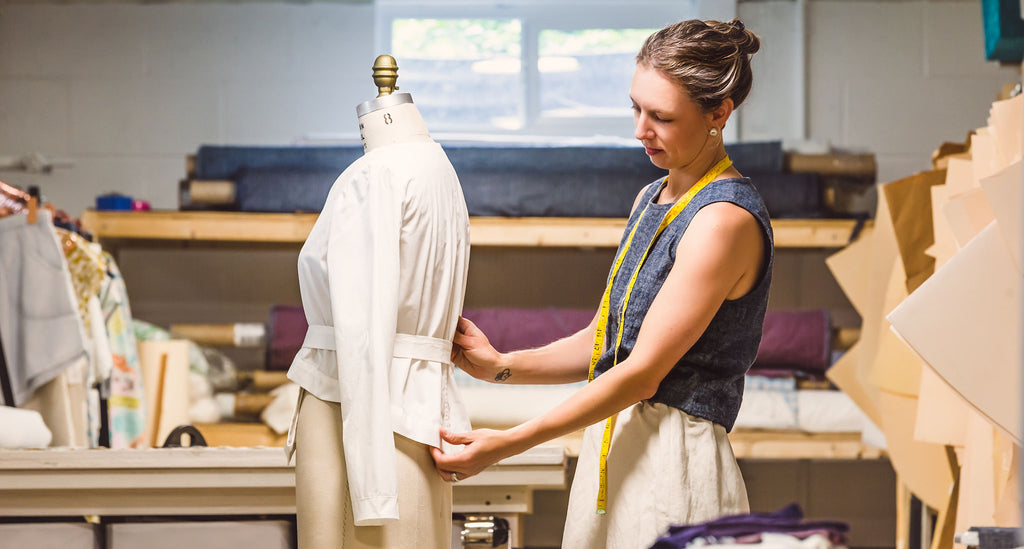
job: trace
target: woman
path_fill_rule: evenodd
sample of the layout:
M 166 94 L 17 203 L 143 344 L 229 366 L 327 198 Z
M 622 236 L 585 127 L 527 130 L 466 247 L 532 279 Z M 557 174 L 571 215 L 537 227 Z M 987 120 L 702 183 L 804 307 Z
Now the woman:
M 438 474 L 451 481 L 466 479 L 497 461 L 548 440 L 587 427 L 570 497 L 562 547 L 647 547 L 672 524 L 694 523 L 748 510 L 746 491 L 726 434 L 734 422 L 742 396 L 743 376 L 755 358 L 767 303 L 773 257 L 772 234 L 766 209 L 752 184 L 729 163 L 721 132 L 734 109 L 746 98 L 752 82 L 749 57 L 759 49 L 759 39 L 741 23 L 691 20 L 671 25 L 650 36 L 640 50 L 630 92 L 638 138 L 655 165 L 669 171 L 668 177 L 651 183 L 637 196 L 597 315 L 586 329 L 538 349 L 499 354 L 475 325 L 461 318 L 454 340 L 453 362 L 478 379 L 508 383 L 567 383 L 592 378 L 592 382 L 550 412 L 506 431 L 477 430 L 461 434 L 442 432 L 444 440 L 466 446 L 454 455 L 433 451 Z

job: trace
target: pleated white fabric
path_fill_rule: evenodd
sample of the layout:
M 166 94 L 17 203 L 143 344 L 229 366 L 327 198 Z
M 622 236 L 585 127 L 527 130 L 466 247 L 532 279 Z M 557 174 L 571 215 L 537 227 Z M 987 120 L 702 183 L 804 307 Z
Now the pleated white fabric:
M 747 492 L 724 427 L 659 403 L 641 402 L 619 413 L 608 456 L 608 488 L 607 513 L 602 515 L 595 513 L 599 483 L 599 457 L 605 422 L 590 426 L 585 433 L 572 486 L 562 544 L 562 549 L 591 548 L 624 549 L 629 548 L 647 548 L 672 525 L 701 523 L 724 515 L 749 512 Z

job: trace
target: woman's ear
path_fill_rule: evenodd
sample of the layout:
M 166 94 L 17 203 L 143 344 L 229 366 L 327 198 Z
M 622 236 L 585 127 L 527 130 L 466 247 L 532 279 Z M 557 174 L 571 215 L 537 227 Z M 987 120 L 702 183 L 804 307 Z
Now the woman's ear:
M 716 128 L 723 129 L 726 123 L 734 109 L 734 104 L 731 98 L 727 98 L 710 112 L 710 123 Z

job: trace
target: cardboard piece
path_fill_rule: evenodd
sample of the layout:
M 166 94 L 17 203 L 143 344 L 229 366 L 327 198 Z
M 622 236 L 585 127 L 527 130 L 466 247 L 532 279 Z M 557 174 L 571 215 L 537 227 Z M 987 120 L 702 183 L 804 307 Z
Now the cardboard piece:
M 1020 351 L 1021 316 L 1019 304 L 1021 297 L 1021 274 L 1011 260 L 996 222 L 993 222 L 942 267 L 888 316 L 896 333 L 960 395 L 1019 444 L 1021 440 L 1020 388 L 1021 384 Z
M 189 402 L 188 389 L 189 365 L 187 340 L 169 340 L 165 341 L 142 341 L 138 342 L 139 358 L 143 382 L 145 388 L 147 430 L 152 446 L 161 446 L 172 429 L 180 425 L 189 423 Z M 161 360 L 163 356 L 167 358 L 162 384 L 160 380 Z M 161 386 L 162 390 L 158 397 Z
M 913 433 L 917 404 L 916 398 L 881 391 L 878 396 L 883 419 L 882 428 L 885 432 L 890 460 L 899 477 L 918 498 L 931 507 L 940 511 L 946 508 L 949 503 L 949 494 L 954 482 L 953 472 L 944 446 L 920 442 L 913 440 Z
M 1018 161 L 1004 169 L 979 182 L 994 216 L 999 221 L 998 226 L 1013 260 L 1019 271 L 1024 272 L 1024 260 L 1021 255 L 1024 250 L 1024 218 L 1021 214 L 1021 206 L 1024 202 L 1024 171 L 1022 171 L 1022 162 Z

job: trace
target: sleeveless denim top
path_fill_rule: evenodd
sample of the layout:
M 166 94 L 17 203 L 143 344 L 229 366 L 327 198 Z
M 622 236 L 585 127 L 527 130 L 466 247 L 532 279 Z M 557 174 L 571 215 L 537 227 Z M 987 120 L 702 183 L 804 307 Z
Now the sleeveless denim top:
M 749 178 L 730 178 L 711 182 L 694 196 L 691 201 L 658 237 L 640 271 L 630 297 L 618 359 L 622 363 L 633 348 L 642 322 L 674 263 L 678 243 L 693 217 L 703 207 L 714 202 L 730 202 L 747 210 L 759 221 L 765 238 L 767 257 L 764 272 L 752 290 L 741 298 L 724 302 L 703 334 L 669 372 L 650 401 L 664 404 L 724 426 L 727 431 L 731 430 L 738 412 L 744 387 L 744 376 L 755 358 L 761 338 L 774 258 L 773 236 L 766 207 Z M 646 204 L 647 210 L 613 283 L 610 296 L 610 310 L 604 350 L 595 367 L 595 377 L 612 367 L 614 359 L 614 343 L 619 329 L 618 314 L 629 279 L 661 220 L 673 204 L 655 204 L 663 180 L 658 180 L 646 187 L 640 202 L 630 217 L 620 245 L 621 249 Z

